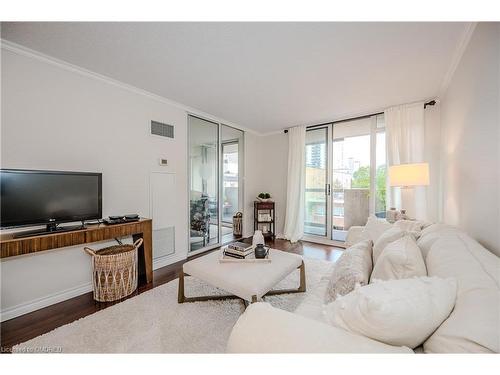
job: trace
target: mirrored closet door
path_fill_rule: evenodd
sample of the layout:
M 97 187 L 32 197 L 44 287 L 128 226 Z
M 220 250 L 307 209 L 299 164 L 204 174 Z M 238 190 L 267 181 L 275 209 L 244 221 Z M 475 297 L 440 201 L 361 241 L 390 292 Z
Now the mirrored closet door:
M 232 241 L 237 238 L 233 234 L 233 216 L 238 212 L 242 212 L 243 208 L 243 142 L 244 132 L 238 129 L 221 124 L 221 152 L 222 158 L 221 173 L 221 226 L 222 244 L 227 243 Z
M 207 248 L 220 243 L 219 232 L 219 124 L 190 115 L 188 119 L 189 159 L 189 184 L 190 188 L 189 195 L 189 243 L 190 251 L 195 251 Z
M 238 129 L 194 116 L 189 114 L 188 119 L 189 158 L 189 248 L 191 252 L 201 252 L 233 240 L 233 217 L 237 212 L 242 211 L 243 197 L 242 181 L 243 159 L 243 142 L 244 132 Z

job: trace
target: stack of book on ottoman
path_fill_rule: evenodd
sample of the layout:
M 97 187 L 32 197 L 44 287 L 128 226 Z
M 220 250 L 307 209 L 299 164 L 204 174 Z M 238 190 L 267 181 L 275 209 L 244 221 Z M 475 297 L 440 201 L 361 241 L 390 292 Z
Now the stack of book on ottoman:
M 256 259 L 255 254 L 255 249 L 252 245 L 240 242 L 236 242 L 228 245 L 222 248 L 220 259 L 219 258 L 220 263 L 270 263 L 271 259 L 269 255 L 267 255 L 263 258 Z
M 254 250 L 252 245 L 250 244 L 245 243 L 241 242 L 237 242 L 229 244 L 224 248 L 224 255 L 230 257 L 240 259 L 244 259 L 248 256 L 253 254 Z

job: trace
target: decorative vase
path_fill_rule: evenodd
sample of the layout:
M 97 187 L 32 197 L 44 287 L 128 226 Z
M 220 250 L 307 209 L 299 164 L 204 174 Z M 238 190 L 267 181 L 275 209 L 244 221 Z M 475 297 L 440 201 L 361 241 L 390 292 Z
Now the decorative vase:
M 253 237 L 252 244 L 254 247 L 260 244 L 264 245 L 265 241 L 264 242 L 264 237 L 261 231 L 260 230 L 256 230 Z
M 257 244 L 255 248 L 255 258 L 258 259 L 262 259 L 266 257 L 267 256 L 268 248 L 267 248 L 262 244 Z
M 386 220 L 390 223 L 394 223 L 397 219 L 398 215 L 400 214 L 398 210 L 397 211 L 395 207 L 391 207 L 386 213 Z
M 400 220 L 408 220 L 409 218 L 407 214 L 407 210 L 403 209 L 402 208 L 400 215 Z

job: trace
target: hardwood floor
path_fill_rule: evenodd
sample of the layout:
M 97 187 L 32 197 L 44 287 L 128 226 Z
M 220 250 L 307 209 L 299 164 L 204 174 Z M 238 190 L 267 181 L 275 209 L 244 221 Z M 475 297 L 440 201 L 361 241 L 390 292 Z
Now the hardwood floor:
M 72 322 L 122 301 L 106 303 L 101 303 L 94 301 L 92 291 L 85 294 L 4 322 L 0 324 L 1 338 L 0 352 L 8 353 L 14 345 L 24 342 L 61 326 Z M 343 249 L 330 246 L 306 242 L 300 242 L 293 244 L 284 240 L 268 240 L 267 244 L 277 249 L 302 255 L 307 258 L 311 258 L 335 262 L 342 253 Z M 137 291 L 127 298 L 131 298 L 139 294 L 177 278 L 182 265 L 187 261 L 182 261 L 161 268 L 154 271 L 153 282 L 140 286 Z M 251 243 L 251 238 L 243 240 Z

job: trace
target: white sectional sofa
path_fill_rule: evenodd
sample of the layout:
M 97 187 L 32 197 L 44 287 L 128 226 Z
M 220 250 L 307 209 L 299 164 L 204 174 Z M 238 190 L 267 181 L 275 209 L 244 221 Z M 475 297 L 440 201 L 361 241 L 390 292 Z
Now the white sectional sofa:
M 434 224 L 424 229 L 417 242 L 426 264 L 428 275 L 444 278 L 453 277 L 457 280 L 458 287 L 456 304 L 451 314 L 417 351 L 428 353 L 498 353 L 500 349 L 500 258 L 490 252 L 465 233 L 454 227 L 441 224 Z M 293 314 L 273 307 L 267 303 L 255 303 L 250 306 L 235 324 L 227 345 L 227 352 L 242 353 L 330 352 L 335 353 L 355 352 L 360 353 L 414 353 L 410 348 L 390 346 L 360 335 L 354 334 L 328 324 L 323 317 L 324 297 L 329 275 L 325 276 L 319 287 L 312 291 Z M 353 240 L 354 235 L 350 236 L 351 244 L 364 238 L 360 229 L 356 229 L 357 240 Z

